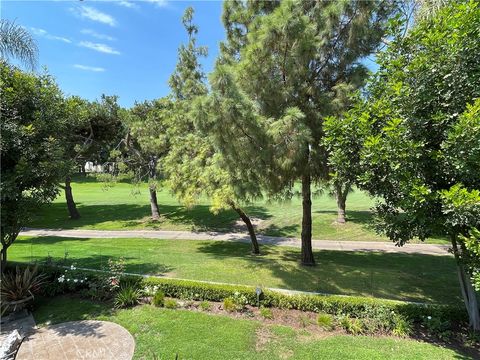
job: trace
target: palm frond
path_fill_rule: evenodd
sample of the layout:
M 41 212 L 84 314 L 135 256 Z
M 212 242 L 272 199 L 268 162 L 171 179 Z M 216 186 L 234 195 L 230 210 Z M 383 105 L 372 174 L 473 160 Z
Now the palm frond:
M 0 19 L 0 57 L 5 60 L 12 58 L 17 59 L 30 68 L 34 69 L 37 63 L 38 49 L 36 42 L 30 33 L 23 27 L 10 20 L 4 19 Z

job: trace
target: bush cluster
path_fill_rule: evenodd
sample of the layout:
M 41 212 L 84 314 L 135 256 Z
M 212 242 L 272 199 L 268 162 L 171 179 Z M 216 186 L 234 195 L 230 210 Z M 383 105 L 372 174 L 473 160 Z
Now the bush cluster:
M 337 295 L 329 295 L 289 294 L 268 290 L 264 290 L 259 303 L 265 307 L 275 307 L 285 309 L 292 309 L 337 315 L 345 314 L 355 318 L 376 318 L 381 325 L 370 324 L 370 326 L 380 328 L 384 326 L 386 331 L 392 329 L 396 322 L 395 317 L 399 316 L 409 321 L 423 323 L 425 318 L 449 319 L 449 320 L 462 322 L 467 320 L 465 311 L 460 307 L 446 305 L 420 304 L 391 300 Z M 247 304 L 257 304 L 257 297 L 254 287 L 205 283 L 196 281 L 159 278 L 144 278 L 143 283 L 148 286 L 156 286 L 164 292 L 166 296 L 182 299 L 203 300 L 222 302 L 227 298 L 235 299 L 242 298 Z

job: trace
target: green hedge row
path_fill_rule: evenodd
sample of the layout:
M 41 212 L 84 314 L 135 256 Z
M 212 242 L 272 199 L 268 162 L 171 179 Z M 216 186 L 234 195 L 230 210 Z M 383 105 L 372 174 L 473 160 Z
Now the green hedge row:
M 269 307 L 275 307 L 285 309 L 296 309 L 304 311 L 323 312 L 334 314 L 346 314 L 356 317 L 361 317 L 371 308 L 382 308 L 396 313 L 412 321 L 420 321 L 427 316 L 437 317 L 454 321 L 464 321 L 468 318 L 463 308 L 446 305 L 420 304 L 375 298 L 332 295 L 291 294 L 265 289 L 261 297 L 261 305 Z M 255 288 L 250 286 L 214 284 L 195 281 L 150 277 L 143 280 L 144 286 L 156 286 L 164 292 L 166 296 L 184 299 L 217 301 L 221 301 L 236 294 L 245 296 L 249 304 L 257 305 L 257 297 Z

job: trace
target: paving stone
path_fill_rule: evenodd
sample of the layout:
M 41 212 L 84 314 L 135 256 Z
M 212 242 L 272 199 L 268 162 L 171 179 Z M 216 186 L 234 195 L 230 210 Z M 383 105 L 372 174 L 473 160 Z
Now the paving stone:
M 133 356 L 135 345 L 134 337 L 124 328 L 117 324 L 111 322 L 97 321 L 75 321 L 50 326 L 40 329 L 25 339 L 17 354 L 16 360 L 85 360 L 89 359 L 102 360 L 131 360 Z

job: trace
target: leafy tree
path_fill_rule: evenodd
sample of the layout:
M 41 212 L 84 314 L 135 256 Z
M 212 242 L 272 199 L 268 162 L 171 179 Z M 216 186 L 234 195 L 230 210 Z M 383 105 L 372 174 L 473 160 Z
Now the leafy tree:
M 66 109 L 62 93 L 50 76 L 46 75 L 37 76 L 23 72 L 1 61 L 0 65 L 1 81 L 0 112 L 1 117 L 0 130 L 2 135 L 0 140 L 1 160 L 1 219 L 0 223 L 1 237 L 1 269 L 5 269 L 7 258 L 7 251 L 17 237 L 21 228 L 39 206 L 52 200 L 58 195 L 59 183 L 67 170 L 63 160 L 63 147 L 59 138 L 66 128 Z
M 445 234 L 449 236 L 457 263 L 461 289 L 472 327 L 480 330 L 480 319 L 477 299 L 471 280 L 470 253 L 464 239 L 469 236 L 471 228 L 480 226 L 480 82 L 479 61 L 480 43 L 478 39 L 480 24 L 480 5 L 474 1 L 452 4 L 437 11 L 435 15 L 417 23 L 407 34 L 394 36 L 386 51 L 379 56 L 380 69 L 369 89 L 368 116 L 363 118 L 360 127 L 366 125 L 371 135 L 366 137 L 361 154 L 362 173 L 359 184 L 373 195 L 384 199 L 376 208 L 378 229 L 400 245 L 415 237 L 423 240 L 435 234 Z
M 124 165 L 124 171 L 132 172 L 136 183 L 147 180 L 149 185 L 151 212 L 152 219 L 157 220 L 161 217 L 157 199 L 157 189 L 160 176 L 159 170 L 160 166 L 159 161 L 167 154 L 169 143 L 167 133 L 167 119 L 173 109 L 173 105 L 169 98 L 164 98 L 150 102 L 136 103 L 134 107 L 123 112 L 122 120 L 127 133 L 122 141 L 118 151 L 114 151 L 114 155 L 119 163 Z
M 337 201 L 337 223 L 342 224 L 346 222 L 346 200 L 348 194 L 356 183 L 358 177 L 362 172 L 360 164 L 360 155 L 365 138 L 368 134 L 368 117 L 360 111 L 356 111 L 352 110 L 343 113 L 339 116 L 330 116 L 325 119 L 324 127 L 325 135 L 323 140 L 327 151 L 329 155 L 328 160 L 328 164 L 330 171 L 330 177 L 329 182 L 332 188 L 332 192 Z M 362 100 L 358 94 L 352 101 L 357 103 L 357 108 L 361 108 Z
M 328 153 L 322 141 L 324 136 L 323 124 L 325 117 L 337 114 L 339 98 L 344 96 L 345 89 L 359 89 L 368 73 L 360 60 L 374 51 L 380 42 L 395 6 L 391 2 L 377 1 L 323 2 L 307 1 L 286 1 L 275 7 L 264 9 L 253 1 L 236 7 L 226 8 L 231 12 L 225 15 L 229 39 L 216 66 L 216 83 L 212 84 L 213 89 L 226 93 L 239 93 L 248 100 L 244 104 L 252 104 L 258 113 L 254 121 L 245 121 L 235 116 L 230 117 L 231 123 L 217 127 L 222 128 L 230 126 L 237 129 L 236 134 L 230 141 L 238 145 L 225 146 L 222 150 L 225 157 L 236 158 L 238 164 L 246 164 L 245 158 L 251 161 L 250 165 L 264 163 L 263 169 L 259 167 L 257 171 L 265 173 L 265 181 L 271 193 L 292 195 L 296 181 L 300 181 L 303 210 L 302 229 L 302 264 L 314 265 L 311 241 L 312 236 L 311 191 L 312 183 L 319 183 L 328 179 Z M 239 87 L 231 92 L 224 89 L 226 85 Z M 228 151 L 235 148 L 244 150 L 236 154 Z M 235 103 L 231 100 L 231 113 L 235 114 Z M 266 142 L 257 141 L 263 137 Z M 265 135 L 258 135 L 259 130 Z
M 117 97 L 102 95 L 100 101 L 89 102 L 77 97 L 72 97 L 67 100 L 69 125 L 68 131 L 63 134 L 62 138 L 65 149 L 65 160 L 70 166 L 70 170 L 65 177 L 65 184 L 64 189 L 68 212 L 71 219 L 76 219 L 80 218 L 80 214 L 76 206 L 73 195 L 71 184 L 71 175 L 76 172 L 79 167 L 83 168 L 86 161 L 90 161 L 103 164 L 108 160 L 110 151 L 119 141 L 122 129 L 120 120 L 118 115 L 119 107 L 117 103 Z
M 19 60 L 32 69 L 36 66 L 38 54 L 38 49 L 35 41 L 29 32 L 23 27 L 7 19 L 0 19 L 0 58 L 6 60 L 9 58 L 14 58 Z
M 189 36 L 188 44 L 180 46 L 178 63 L 175 71 L 170 80 L 173 98 L 175 102 L 175 108 L 171 117 L 169 131 L 170 146 L 168 154 L 165 158 L 165 170 L 170 186 L 179 199 L 187 206 L 193 206 L 203 194 L 213 199 L 211 211 L 215 213 L 222 210 L 231 209 L 237 212 L 246 225 L 249 232 L 252 244 L 252 253 L 259 254 L 259 247 L 254 228 L 250 218 L 242 208 L 240 204 L 262 194 L 259 187 L 255 182 L 245 182 L 245 176 L 239 177 L 239 172 L 228 171 L 224 164 L 224 159 L 214 148 L 208 134 L 203 131 L 205 120 L 212 116 L 210 100 L 207 96 L 207 89 L 204 83 L 204 76 L 197 57 L 206 55 L 206 49 L 196 46 L 197 27 L 192 23 L 193 9 L 188 7 L 183 18 L 183 22 Z

